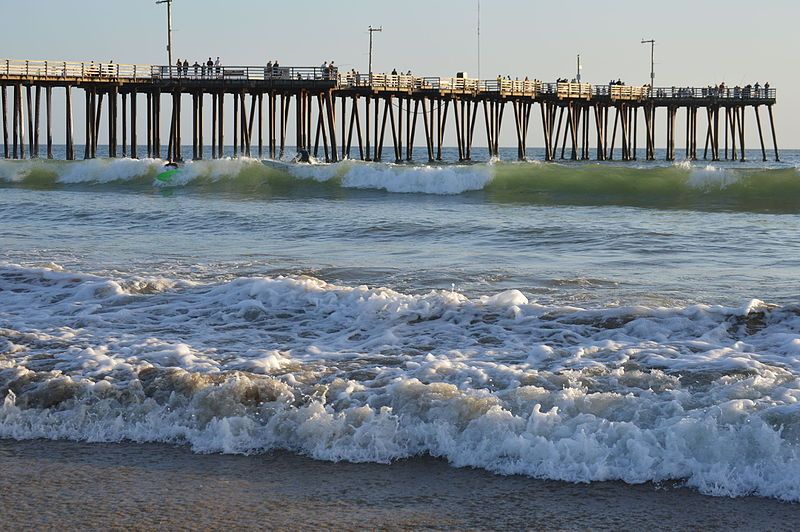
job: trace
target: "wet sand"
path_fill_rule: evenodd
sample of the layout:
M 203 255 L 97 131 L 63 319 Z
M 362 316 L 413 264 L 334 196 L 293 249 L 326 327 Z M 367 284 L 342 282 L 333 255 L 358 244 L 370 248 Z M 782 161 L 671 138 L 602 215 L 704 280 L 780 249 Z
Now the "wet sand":
M 70 442 L 0 440 L 0 529 L 62 528 L 203 529 L 235 528 L 297 530 L 316 528 L 355 529 L 395 528 L 406 529 L 606 529 L 623 530 L 660 529 L 793 530 L 800 521 L 800 505 L 753 497 L 736 499 L 708 497 L 678 486 L 628 485 L 619 482 L 584 485 L 493 475 L 482 470 L 456 469 L 437 459 L 420 458 L 389 465 L 320 462 L 285 453 L 256 456 L 194 455 L 187 448 L 158 445 L 118 444 L 90 444 Z

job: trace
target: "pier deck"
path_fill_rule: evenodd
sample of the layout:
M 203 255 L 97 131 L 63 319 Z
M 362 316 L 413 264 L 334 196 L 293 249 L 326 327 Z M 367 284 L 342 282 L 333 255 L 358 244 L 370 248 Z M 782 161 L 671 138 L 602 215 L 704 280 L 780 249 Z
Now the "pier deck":
M 186 94 L 192 98 L 192 132 L 193 158 L 203 158 L 203 102 L 211 99 L 212 157 L 223 156 L 226 95 L 233 97 L 233 153 L 250 157 L 257 136 L 257 155 L 264 157 L 266 121 L 266 154 L 272 158 L 285 155 L 291 107 L 294 103 L 295 147 L 319 154 L 321 144 L 327 161 L 350 157 L 355 138 L 359 159 L 382 161 L 388 124 L 396 161 L 411 160 L 420 120 L 423 124 L 428 161 L 441 160 L 445 131 L 452 115 L 460 160 L 470 160 L 478 114 L 482 115 L 491 156 L 498 156 L 500 134 L 507 105 L 512 107 L 519 159 L 527 158 L 527 139 L 533 106 L 539 106 L 546 160 L 563 159 L 590 160 L 590 137 L 594 142 L 596 160 L 614 160 L 616 147 L 621 160 L 636 160 L 639 125 L 644 127 L 646 159 L 655 159 L 658 109 L 665 110 L 666 159 L 676 158 L 677 116 L 679 109 L 686 115 L 686 158 L 698 158 L 698 114 L 705 118 L 704 158 L 745 160 L 745 110 L 752 109 L 758 129 L 762 158 L 768 159 L 761 122 L 760 106 L 767 107 L 775 160 L 779 159 L 772 106 L 776 103 L 776 90 L 769 87 L 657 87 L 499 79 L 487 80 L 402 75 L 343 73 L 318 67 L 196 66 L 187 67 L 84 62 L 1 60 L 0 65 L 4 158 L 26 158 L 25 125 L 28 129 L 27 156 L 38 157 L 41 92 L 45 92 L 47 143 L 47 157 L 52 157 L 52 93 L 55 88 L 65 89 L 67 160 L 76 158 L 72 126 L 72 88 L 84 90 L 86 137 L 84 158 L 95 157 L 105 97 L 110 156 L 138 156 L 137 106 L 141 94 L 146 100 L 146 144 L 148 157 L 162 157 L 160 130 L 161 100 L 172 99 L 167 158 L 180 159 L 182 99 Z M 8 121 L 9 87 L 12 111 Z M 118 143 L 120 117 L 122 138 Z

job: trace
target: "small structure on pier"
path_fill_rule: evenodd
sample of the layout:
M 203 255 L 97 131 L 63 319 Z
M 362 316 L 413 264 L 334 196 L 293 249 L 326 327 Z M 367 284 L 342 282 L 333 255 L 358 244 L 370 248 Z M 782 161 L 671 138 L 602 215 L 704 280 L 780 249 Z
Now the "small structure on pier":
M 460 161 L 470 161 L 478 115 L 482 115 L 490 155 L 499 156 L 499 138 L 508 103 L 512 109 L 519 159 L 527 158 L 527 141 L 533 106 L 539 106 L 546 159 L 590 160 L 590 138 L 594 139 L 596 160 L 614 160 L 618 137 L 620 160 L 636 160 L 639 124 L 646 132 L 645 159 L 655 160 L 658 110 L 665 110 L 666 160 L 676 159 L 677 112 L 686 111 L 686 159 L 698 158 L 698 114 L 705 117 L 703 158 L 741 160 L 745 159 L 746 110 L 751 109 L 755 115 L 763 161 L 768 160 L 759 108 L 767 108 L 775 160 L 779 159 L 772 106 L 776 103 L 776 89 L 765 87 L 652 88 L 648 86 L 605 85 L 501 79 L 487 80 L 376 74 L 343 73 L 319 67 L 207 66 L 171 66 L 2 60 L 0 64 L 0 95 L 2 99 L 3 146 L 5 158 L 40 157 L 40 101 L 45 90 L 46 156 L 52 159 L 52 94 L 54 88 L 65 89 L 66 159 L 76 159 L 73 129 L 73 89 L 83 89 L 85 101 L 85 126 L 84 158 L 95 158 L 105 102 L 110 157 L 140 157 L 138 105 L 145 103 L 146 156 L 161 157 L 163 143 L 160 130 L 162 101 L 172 99 L 166 156 L 174 160 L 181 159 L 181 120 L 183 95 L 192 98 L 192 158 L 203 158 L 205 105 L 210 102 L 212 158 L 223 157 L 226 97 L 233 98 L 233 155 L 281 157 L 286 152 L 288 127 L 294 106 L 295 148 L 319 155 L 321 145 L 327 162 L 351 157 L 355 139 L 359 159 L 382 161 L 388 124 L 395 161 L 411 160 L 421 118 L 428 161 L 441 160 L 446 127 L 452 115 Z

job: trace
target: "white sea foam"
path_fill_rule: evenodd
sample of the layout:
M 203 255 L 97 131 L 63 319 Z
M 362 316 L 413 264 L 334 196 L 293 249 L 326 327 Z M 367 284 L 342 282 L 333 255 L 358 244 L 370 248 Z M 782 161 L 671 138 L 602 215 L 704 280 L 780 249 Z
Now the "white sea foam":
M 589 310 L 541 305 L 515 290 L 474 300 L 451 290 L 408 295 L 384 288 L 338 286 L 310 277 L 245 278 L 205 284 L 162 278 L 109 278 L 48 268 L 27 268 L 4 263 L 0 275 L 0 437 L 184 442 L 199 452 L 253 453 L 281 447 L 321 459 L 386 462 L 423 453 L 446 458 L 455 465 L 579 482 L 618 479 L 633 483 L 681 478 L 704 493 L 719 495 L 753 494 L 800 501 L 800 309 L 750 301 L 737 308 L 699 305 L 685 308 L 617 308 Z
M 290 167 L 290 174 L 302 179 L 310 179 L 321 182 L 339 179 L 343 187 L 350 188 L 384 190 L 397 193 L 419 193 L 449 195 L 483 189 L 494 175 L 491 165 L 468 165 L 415 166 L 394 164 L 368 163 L 356 161 L 344 161 L 337 164 L 295 165 Z
M 118 181 L 126 181 L 151 175 L 163 166 L 164 161 L 157 159 L 90 159 L 83 161 L 77 161 L 59 166 L 58 182 L 67 184 L 76 183 L 108 183 Z

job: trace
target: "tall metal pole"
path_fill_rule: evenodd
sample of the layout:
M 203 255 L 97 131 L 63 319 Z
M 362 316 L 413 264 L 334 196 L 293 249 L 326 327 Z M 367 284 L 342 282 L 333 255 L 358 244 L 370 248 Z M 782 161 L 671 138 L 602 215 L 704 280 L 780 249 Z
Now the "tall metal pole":
M 655 40 L 652 39 L 648 40 L 642 39 L 641 44 L 651 44 L 651 71 L 650 75 L 651 83 L 650 85 L 652 89 L 654 86 L 655 73 L 654 72 L 654 50 Z
M 382 32 L 382 26 L 378 28 L 374 28 L 371 26 L 369 26 L 369 79 L 370 85 L 372 82 L 372 73 L 373 75 L 372 66 L 373 40 L 373 33 L 378 32 Z
M 154 3 L 159 4 L 167 4 L 167 18 L 168 40 L 167 48 L 168 54 L 168 66 L 172 67 L 172 15 L 171 6 L 173 0 L 158 0 Z
M 577 72 L 576 79 L 579 84 L 581 81 L 581 65 L 580 54 L 577 54 Z
M 477 29 L 477 44 L 478 48 L 477 53 L 477 75 L 478 79 L 481 79 L 481 7 L 480 0 L 477 0 L 477 12 L 478 16 Z

